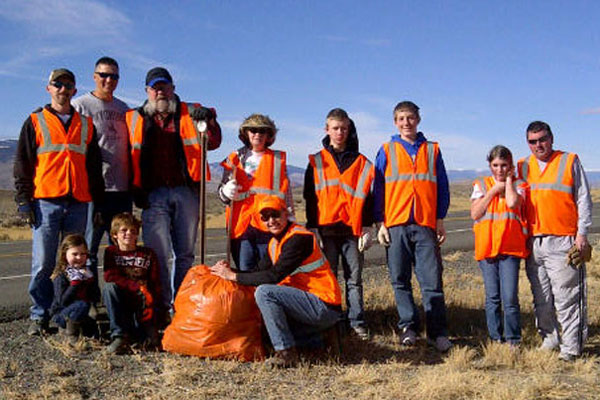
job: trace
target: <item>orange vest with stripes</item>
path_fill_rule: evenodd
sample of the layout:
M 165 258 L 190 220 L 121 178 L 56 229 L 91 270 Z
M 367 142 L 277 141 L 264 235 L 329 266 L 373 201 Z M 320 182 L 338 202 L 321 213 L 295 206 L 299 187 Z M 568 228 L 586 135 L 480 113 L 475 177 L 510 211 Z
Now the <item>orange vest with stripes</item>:
M 577 234 L 578 216 L 577 206 L 573 196 L 574 184 L 572 172 L 576 154 L 559 151 L 554 151 L 549 160 L 544 171 L 540 171 L 537 159 L 532 155 L 519 161 L 518 166 L 519 176 L 530 185 L 530 203 L 527 207 L 527 219 L 533 236 L 544 235 L 573 236 Z
M 233 175 L 241 188 L 238 194 L 239 198 L 232 203 L 233 211 L 229 205 L 226 210 L 226 221 L 230 220 L 229 213 L 233 212 L 232 220 L 233 227 L 229 227 L 231 238 L 238 238 L 245 232 L 250 225 L 264 232 L 268 232 L 266 225 L 260 218 L 258 207 L 263 197 L 273 195 L 284 199 L 289 186 L 289 182 L 286 171 L 286 153 L 281 151 L 265 149 L 253 178 L 247 175 L 236 151 L 232 153 L 221 164 L 225 170 L 233 171 Z
M 488 206 L 485 214 L 474 222 L 473 229 L 475 240 L 475 258 L 477 261 L 489 258 L 493 258 L 499 255 L 509 255 L 521 258 L 526 258 L 528 254 L 526 243 L 528 234 L 527 225 L 524 216 L 524 201 L 519 208 L 509 208 L 506 203 L 506 199 L 502 196 L 496 195 L 491 201 Z M 473 186 L 478 186 L 484 194 L 494 186 L 495 182 L 492 176 L 474 180 Z M 514 183 L 521 188 L 525 189 L 526 182 L 519 180 Z
M 31 115 L 31 120 L 36 133 L 37 161 L 34 174 L 34 198 L 54 198 L 69 195 L 81 202 L 88 202 L 92 200 L 89 188 L 88 175 L 86 165 L 86 152 L 93 135 L 93 124 L 91 118 L 83 117 L 77 112 L 73 113 L 68 131 L 66 131 L 60 119 L 48 110 L 44 109 Z
M 419 147 L 414 161 L 399 142 L 388 142 L 383 145 L 387 160 L 385 172 L 385 200 L 384 223 L 386 227 L 396 226 L 408 222 L 413 209 L 415 222 L 419 225 L 429 227 L 435 230 L 437 222 L 437 172 L 435 166 L 439 151 L 438 143 L 426 141 Z
M 309 155 L 309 161 L 314 171 L 314 178 L 315 190 L 318 201 L 318 225 L 328 225 L 341 222 L 351 227 L 355 236 L 360 236 L 362 232 L 362 215 L 364 202 L 370 190 L 374 175 L 374 168 L 372 164 L 364 155 L 360 154 L 348 169 L 340 173 L 334 158 L 329 151 L 324 149 L 313 155 Z
M 332 271 L 329 263 L 318 246 L 317 241 L 313 234 L 305 228 L 297 224 L 293 223 L 280 241 L 274 238 L 270 240 L 268 248 L 271 261 L 274 265 L 280 256 L 282 247 L 286 241 L 296 234 L 308 235 L 312 235 L 313 239 L 313 245 L 312 254 L 304 260 L 300 266 L 278 284 L 293 287 L 314 294 L 327 304 L 334 305 L 341 305 L 341 290 L 337 280 Z
M 182 141 L 186 160 L 187 170 L 191 179 L 196 182 L 200 182 L 202 161 L 202 151 L 200 134 L 194 122 L 190 116 L 190 112 L 201 105 L 197 103 L 188 103 L 180 102 L 181 112 L 179 123 L 179 134 Z M 140 161 L 144 129 L 143 125 L 144 119 L 135 108 L 126 112 L 126 123 L 128 128 L 131 150 L 133 173 L 133 185 L 137 187 L 142 187 Z M 210 181 L 210 173 L 208 164 L 206 164 L 206 179 Z

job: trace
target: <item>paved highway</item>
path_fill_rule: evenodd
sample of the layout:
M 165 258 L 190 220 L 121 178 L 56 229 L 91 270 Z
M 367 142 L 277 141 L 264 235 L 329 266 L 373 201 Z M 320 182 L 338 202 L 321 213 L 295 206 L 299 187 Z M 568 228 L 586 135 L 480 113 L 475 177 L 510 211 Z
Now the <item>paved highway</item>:
M 16 241 L 14 242 L 0 242 L 0 321 L 25 316 L 29 300 L 26 290 L 30 279 L 31 241 Z M 445 222 L 447 233 L 447 239 L 442 248 L 442 252 L 446 253 L 461 250 L 471 250 L 473 246 L 473 240 L 471 228 L 472 224 L 468 213 L 464 212 L 449 215 Z M 224 229 L 207 229 L 205 264 L 211 264 L 225 257 L 226 245 L 226 238 Z M 385 249 L 379 245 L 374 245 L 366 254 L 366 266 L 385 264 Z M 591 232 L 600 233 L 600 216 L 594 218 L 594 227 Z M 100 253 L 100 268 L 102 268 L 102 259 L 103 247 Z M 196 260 L 199 264 L 199 256 Z

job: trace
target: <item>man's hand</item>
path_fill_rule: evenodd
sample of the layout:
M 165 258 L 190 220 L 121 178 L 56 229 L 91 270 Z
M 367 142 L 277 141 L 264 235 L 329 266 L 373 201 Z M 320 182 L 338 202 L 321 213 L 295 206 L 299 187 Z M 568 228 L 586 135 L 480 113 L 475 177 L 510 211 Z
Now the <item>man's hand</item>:
M 436 230 L 438 245 L 441 245 L 446 239 L 446 231 L 444 226 L 443 219 L 437 219 L 436 228 Z
M 223 196 L 230 200 L 237 200 L 240 187 L 235 179 L 230 179 L 226 184 L 221 187 L 221 192 Z
M 28 224 L 29 226 L 33 228 L 36 222 L 36 220 L 35 215 L 30 203 L 26 202 L 27 203 L 23 203 L 19 204 L 18 209 L 18 214 L 21 220 Z
M 211 109 L 204 107 L 197 107 L 199 108 L 195 108 L 190 114 L 190 117 L 195 121 L 208 121 L 212 119 L 214 119 L 214 114 Z
M 209 268 L 212 274 L 226 280 L 233 281 L 237 281 L 237 275 L 230 267 L 226 260 L 219 260 L 216 264 Z
M 317 242 L 318 245 L 321 249 L 325 248 L 323 246 L 323 241 L 318 229 L 319 228 L 310 228 L 309 230 L 315 235 Z
M 382 223 L 379 228 L 377 236 L 378 242 L 382 245 L 387 247 L 390 245 L 391 241 L 389 233 L 389 232 L 386 226 Z
M 575 244 L 578 250 L 579 249 L 581 251 L 587 246 L 589 245 L 586 235 L 580 234 L 578 233 L 575 238 Z
M 370 227 L 364 227 L 363 230 L 362 234 L 358 239 L 358 249 L 361 253 L 367 250 L 371 247 L 372 243 L 373 235 L 372 228 Z

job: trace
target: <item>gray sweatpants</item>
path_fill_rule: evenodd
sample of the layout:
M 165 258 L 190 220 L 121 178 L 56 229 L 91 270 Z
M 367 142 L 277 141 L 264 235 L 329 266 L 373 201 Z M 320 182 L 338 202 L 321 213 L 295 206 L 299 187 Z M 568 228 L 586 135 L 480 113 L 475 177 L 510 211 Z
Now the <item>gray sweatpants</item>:
M 587 336 L 585 265 L 577 268 L 567 264 L 566 260 L 568 252 L 574 242 L 574 237 L 568 236 L 539 236 L 533 238 L 532 252 L 526 263 L 526 269 L 534 299 L 534 310 L 538 331 L 545 342 L 559 344 L 561 352 L 574 355 L 580 355 Z M 559 332 L 559 325 L 562 329 L 562 336 Z

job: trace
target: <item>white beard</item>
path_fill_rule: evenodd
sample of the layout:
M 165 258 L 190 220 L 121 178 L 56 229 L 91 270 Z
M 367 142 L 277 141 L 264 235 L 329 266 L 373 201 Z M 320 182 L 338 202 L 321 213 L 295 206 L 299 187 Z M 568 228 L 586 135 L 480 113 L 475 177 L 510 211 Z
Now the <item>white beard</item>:
M 158 113 L 175 114 L 177 106 L 177 102 L 173 99 L 161 99 L 157 101 L 152 101 L 148 100 L 144 106 L 143 109 L 146 115 L 152 116 Z

